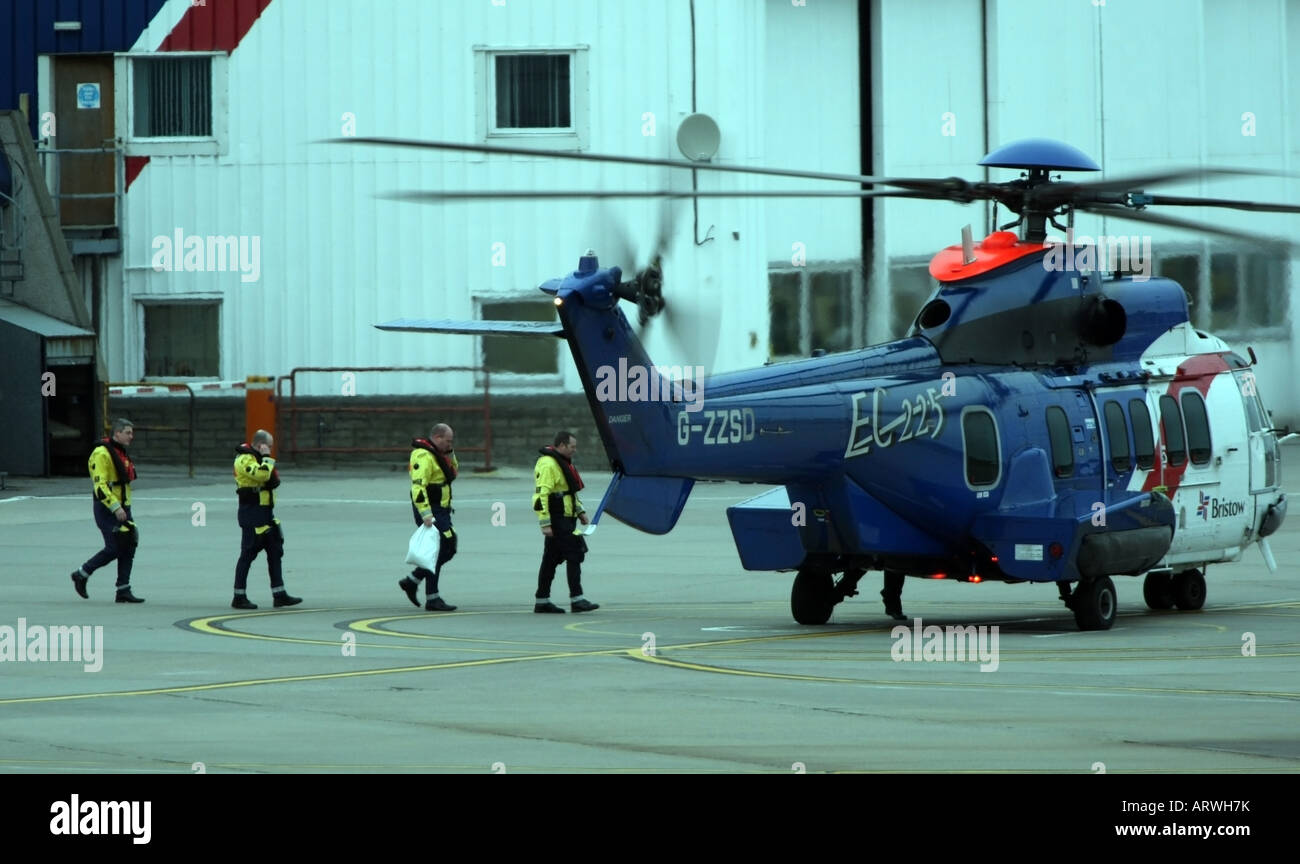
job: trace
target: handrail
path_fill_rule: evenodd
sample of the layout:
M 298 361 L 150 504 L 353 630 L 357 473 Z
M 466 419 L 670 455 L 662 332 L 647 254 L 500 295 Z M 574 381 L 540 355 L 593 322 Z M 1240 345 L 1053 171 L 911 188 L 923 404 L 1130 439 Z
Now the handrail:
M 137 392 L 119 395 L 153 395 L 153 390 L 166 390 L 169 394 L 184 391 L 189 394 L 189 427 L 177 427 L 142 425 L 134 425 L 133 428 L 148 431 L 176 432 L 188 432 L 188 470 L 190 478 L 194 476 L 194 432 L 196 424 L 196 413 L 195 391 L 189 383 L 169 384 L 142 382 L 102 382 L 102 408 L 103 426 L 106 438 L 111 432 L 111 416 L 108 410 L 110 389 L 130 388 Z
M 57 205 L 64 199 L 75 200 L 112 198 L 114 202 L 113 226 L 121 226 L 122 196 L 125 190 L 124 151 L 121 146 L 85 148 L 69 148 L 51 147 L 42 143 L 49 139 L 36 139 L 35 149 L 46 177 L 49 193 L 54 202 L 62 224 L 62 208 Z M 114 154 L 114 187 L 112 192 L 92 193 L 80 193 L 62 192 L 62 172 L 61 157 L 68 154 L 75 155 L 102 154 Z M 50 156 L 54 156 L 54 171 L 50 165 Z M 73 224 L 64 227 L 76 228 L 81 226 Z

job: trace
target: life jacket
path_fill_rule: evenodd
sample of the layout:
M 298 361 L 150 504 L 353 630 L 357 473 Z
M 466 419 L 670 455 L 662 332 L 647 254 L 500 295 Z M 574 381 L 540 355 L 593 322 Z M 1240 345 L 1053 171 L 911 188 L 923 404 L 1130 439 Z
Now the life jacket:
M 557 452 L 551 445 L 539 449 L 540 455 L 552 457 L 561 471 L 568 488 L 564 493 L 554 492 L 549 495 L 548 508 L 552 518 L 563 517 L 566 510 L 563 499 L 567 497 L 571 499 L 571 505 L 568 509 L 576 511 L 576 493 L 584 488 L 579 472 L 570 459 Z
M 452 498 L 451 485 L 456 478 L 458 473 L 456 469 L 435 446 L 430 440 L 422 438 L 412 439 L 412 448 L 429 451 L 443 476 L 446 483 L 432 483 L 426 484 L 426 493 L 431 506 L 437 509 L 442 509 L 442 491 L 445 486 L 447 490 L 447 505 L 449 509 Z
M 125 487 L 136 480 L 137 474 L 134 464 L 130 458 L 125 447 L 111 438 L 103 438 L 92 450 L 92 457 L 94 450 L 104 447 L 113 464 L 118 480 L 110 483 L 109 485 L 118 487 L 118 498 L 125 503 Z

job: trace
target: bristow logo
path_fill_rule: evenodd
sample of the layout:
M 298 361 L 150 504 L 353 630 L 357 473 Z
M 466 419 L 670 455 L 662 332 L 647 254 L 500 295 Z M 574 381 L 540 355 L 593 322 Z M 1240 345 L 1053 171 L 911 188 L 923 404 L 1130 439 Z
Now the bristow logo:
M 1072 233 L 1068 233 L 1069 240 L 1063 241 L 1059 238 L 1048 238 L 1049 250 L 1043 261 L 1044 270 L 1058 272 L 1086 272 L 1098 270 L 1131 273 L 1134 281 L 1143 282 L 1151 279 L 1152 256 L 1150 235 L 1116 236 L 1099 235 L 1096 239 L 1086 236 L 1075 238 Z
M 596 369 L 597 380 L 595 390 L 597 400 L 601 402 L 687 402 L 686 412 L 696 412 L 701 410 L 704 398 L 702 381 L 704 374 L 703 366 L 657 366 L 629 365 L 625 357 L 620 357 L 617 369 L 609 365 L 602 365 Z
M 82 802 L 77 794 L 72 794 L 70 801 L 55 801 L 51 805 L 50 833 L 54 835 L 86 835 L 127 834 L 133 837 L 132 843 L 139 845 L 148 844 L 151 838 L 151 802 L 119 801 L 115 802 L 95 801 Z
M 82 662 L 86 672 L 99 672 L 102 666 L 103 625 L 59 626 L 27 625 L 26 618 L 19 618 L 16 629 L 8 625 L 0 625 L 0 662 Z
M 1206 521 L 1211 518 L 1216 519 L 1241 515 L 1246 509 L 1246 503 L 1241 501 L 1221 501 L 1216 497 L 1207 496 L 1204 492 L 1199 492 L 1199 502 L 1196 513 Z
M 979 660 L 981 672 L 997 671 L 999 663 L 999 626 L 950 626 L 943 628 L 936 625 L 922 627 L 922 619 L 918 617 L 911 629 L 906 625 L 895 626 L 891 631 L 891 638 L 895 640 L 891 650 L 891 656 L 895 662 L 933 662 Z
M 151 265 L 155 271 L 190 272 L 222 272 L 240 270 L 242 283 L 255 282 L 260 279 L 260 236 L 237 235 L 197 235 L 185 236 L 182 228 L 176 228 L 173 237 L 158 234 L 152 241 L 153 255 Z

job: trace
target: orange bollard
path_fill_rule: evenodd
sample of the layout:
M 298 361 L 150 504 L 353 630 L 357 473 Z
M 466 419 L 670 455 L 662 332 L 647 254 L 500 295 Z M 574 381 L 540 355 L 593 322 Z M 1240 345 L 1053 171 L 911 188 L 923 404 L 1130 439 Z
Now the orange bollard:
M 246 436 L 244 440 L 251 442 L 254 433 L 259 429 L 265 429 L 276 438 L 272 453 L 273 457 L 278 456 L 279 435 L 276 426 L 276 410 L 274 386 L 274 378 L 267 376 L 247 376 L 246 381 Z

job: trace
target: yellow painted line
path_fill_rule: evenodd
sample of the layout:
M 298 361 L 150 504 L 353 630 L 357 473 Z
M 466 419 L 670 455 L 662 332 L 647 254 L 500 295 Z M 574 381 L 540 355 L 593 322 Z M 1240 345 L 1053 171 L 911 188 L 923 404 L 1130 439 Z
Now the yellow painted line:
M 688 670 L 741 676 L 829 683 L 846 683 L 879 686 L 979 688 L 1015 690 L 1027 690 L 1115 692 L 1126 692 L 1168 695 L 1208 695 L 1213 696 L 1236 695 L 1300 700 L 1300 693 L 1292 692 L 1236 690 L 1216 690 L 1192 688 L 1169 688 L 1067 684 L 996 683 L 992 681 L 964 682 L 844 678 L 748 670 L 684 662 L 658 656 L 645 656 L 640 649 L 627 649 L 626 655 L 640 661 Z M 978 665 L 978 661 L 968 661 L 968 664 Z
M 356 678 L 372 676 L 488 666 L 533 661 L 600 656 L 615 656 L 626 653 L 629 649 L 621 648 L 597 649 L 586 651 L 558 652 L 502 658 L 489 658 L 412 666 L 310 674 L 292 676 L 122 691 L 112 691 L 46 696 L 5 698 L 0 700 L 0 705 L 42 703 L 128 696 L 147 696 L 202 692 L 252 686 Z M 725 641 L 732 642 L 762 641 L 766 639 L 805 638 L 842 634 L 836 633 L 797 635 L 796 637 L 759 637 Z M 673 647 L 688 648 L 707 643 L 696 643 Z M 211 616 L 203 621 L 235 616 Z M 339 643 L 325 643 L 337 648 Z M 229 633 L 215 630 L 223 635 Z
M 432 634 L 423 634 L 385 629 L 382 624 L 393 621 L 416 620 L 425 619 L 425 615 L 409 614 L 408 615 L 370 618 L 348 623 L 348 629 L 372 635 L 380 635 L 401 638 L 432 640 L 443 640 L 451 642 L 482 643 L 516 646 L 538 646 L 554 648 L 566 648 L 573 647 L 571 643 L 539 642 L 520 640 L 493 639 L 474 637 L 461 637 Z

